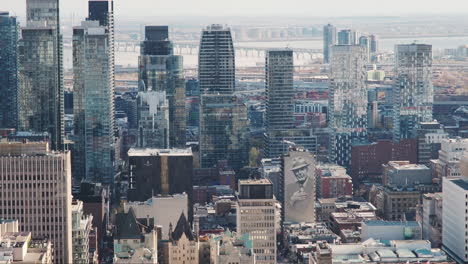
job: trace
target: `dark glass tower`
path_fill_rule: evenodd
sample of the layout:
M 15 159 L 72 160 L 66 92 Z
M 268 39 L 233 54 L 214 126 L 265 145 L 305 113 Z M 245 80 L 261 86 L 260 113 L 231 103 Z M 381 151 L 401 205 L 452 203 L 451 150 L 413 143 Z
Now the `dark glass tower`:
M 9 12 L 0 12 L 0 47 L 2 47 L 0 50 L 0 122 L 0 128 L 16 128 L 18 120 L 18 111 L 17 107 L 18 103 L 17 92 L 18 94 L 18 84 L 17 80 L 18 76 L 18 29 L 18 23 L 16 17 L 9 16 Z
M 180 148 L 184 148 L 186 143 L 185 132 L 186 134 L 185 91 L 185 82 L 183 68 L 183 56 L 173 55 L 173 47 L 172 43 L 168 38 L 168 26 L 147 26 L 145 29 L 145 40 L 141 44 L 141 54 L 139 58 L 139 77 L 140 89 L 139 98 L 146 98 L 143 106 L 143 100 L 140 100 L 139 110 L 139 137 L 140 147 L 161 148 L 173 147 Z M 157 130 L 164 127 L 165 120 L 158 117 L 158 111 L 146 111 L 148 107 L 159 105 L 160 97 L 160 93 L 165 93 L 169 108 L 169 146 L 165 145 L 143 144 L 143 142 L 152 142 L 149 140 L 142 138 L 157 134 Z M 145 125 L 149 119 L 153 120 L 151 126 Z
M 63 114 L 64 116 L 64 106 L 62 48 L 62 37 L 60 32 L 59 15 L 59 0 L 27 0 L 27 26 L 22 29 L 22 38 L 19 43 L 19 91 L 18 95 L 19 115 L 19 129 L 38 132 L 48 132 L 51 137 L 51 146 L 53 150 L 59 150 L 63 149 L 64 131 Z

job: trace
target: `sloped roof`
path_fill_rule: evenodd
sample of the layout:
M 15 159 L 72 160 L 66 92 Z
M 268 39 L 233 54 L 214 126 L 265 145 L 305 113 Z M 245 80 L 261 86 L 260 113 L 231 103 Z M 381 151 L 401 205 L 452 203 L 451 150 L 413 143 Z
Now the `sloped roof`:
M 181 235 L 185 233 L 186 237 L 191 241 L 195 240 L 194 236 L 193 234 L 189 223 L 183 212 L 182 213 L 173 232 L 172 231 L 172 236 L 171 236 L 174 241 L 177 241 L 183 236 Z
M 130 208 L 127 214 L 123 212 L 116 215 L 116 232 L 114 236 L 115 239 L 140 239 L 142 238 L 141 231 L 140 227 L 136 218 L 133 208 Z

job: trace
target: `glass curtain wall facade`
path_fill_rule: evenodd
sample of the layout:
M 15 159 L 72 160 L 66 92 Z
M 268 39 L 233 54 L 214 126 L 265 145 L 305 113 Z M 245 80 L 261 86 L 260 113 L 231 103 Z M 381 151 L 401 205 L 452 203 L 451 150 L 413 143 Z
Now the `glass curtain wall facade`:
M 0 12 L 0 48 L 0 73 L 0 128 L 17 128 L 18 122 L 18 99 L 17 95 L 18 91 L 18 48 L 19 26 L 16 17 L 10 16 L 8 12 Z
M 113 121 L 114 117 L 113 104 L 114 92 L 109 40 L 109 33 L 106 27 L 100 26 L 98 21 L 84 21 L 81 27 L 75 27 L 73 37 L 74 71 L 74 89 L 75 141 L 74 155 L 75 161 L 74 167 L 75 179 L 109 184 L 113 183 L 114 169 L 113 161 L 114 157 L 114 132 Z
M 19 43 L 19 72 L 18 76 L 19 84 L 18 102 L 19 108 L 19 129 L 23 130 L 39 132 L 48 132 L 51 136 L 51 148 L 55 150 L 59 150 L 63 149 L 64 132 L 64 125 L 63 121 L 64 111 L 63 70 L 62 55 L 63 57 L 62 37 L 60 33 L 59 14 L 59 0 L 27 0 L 27 26 L 22 29 L 22 38 Z
M 166 147 L 185 147 L 186 141 L 186 124 L 185 101 L 186 97 L 185 92 L 185 82 L 183 68 L 183 56 L 173 55 L 173 47 L 172 42 L 168 40 L 168 26 L 147 26 L 145 29 L 145 40 L 141 44 L 141 54 L 139 58 L 139 71 L 140 93 L 141 95 L 147 92 L 165 92 L 169 105 L 169 130 L 167 131 L 169 136 L 169 146 L 154 145 L 140 146 L 145 147 L 163 148 Z M 141 135 L 155 133 L 155 131 L 147 131 L 139 134 Z M 138 142 L 150 142 L 150 140 L 142 139 Z M 152 128 L 146 126 L 146 130 L 151 130 Z M 140 113 L 140 117 L 144 118 L 143 113 Z M 161 126 L 155 126 L 156 131 Z M 139 122 L 144 122 L 144 120 L 139 120 Z
M 330 24 L 328 24 L 324 26 L 323 31 L 323 51 L 324 63 L 329 63 L 330 61 L 330 50 L 331 46 L 336 45 L 337 38 L 337 34 L 336 27 Z

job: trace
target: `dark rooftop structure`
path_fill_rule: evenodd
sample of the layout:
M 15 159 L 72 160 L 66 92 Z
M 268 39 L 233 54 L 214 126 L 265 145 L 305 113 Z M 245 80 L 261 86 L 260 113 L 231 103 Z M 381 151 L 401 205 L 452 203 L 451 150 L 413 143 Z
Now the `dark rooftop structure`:
M 182 213 L 173 232 L 171 234 L 171 241 L 177 241 L 181 238 L 184 233 L 190 241 L 196 240 L 193 234 L 189 223 L 187 219 L 184 214 L 185 213 Z

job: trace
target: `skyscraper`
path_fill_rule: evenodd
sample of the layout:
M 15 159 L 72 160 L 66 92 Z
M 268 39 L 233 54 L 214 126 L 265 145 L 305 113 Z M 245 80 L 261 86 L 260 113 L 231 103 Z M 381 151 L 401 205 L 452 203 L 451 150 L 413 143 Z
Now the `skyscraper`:
M 358 35 L 356 31 L 349 29 L 345 29 L 338 32 L 338 45 L 354 45 L 358 44 Z
M 7 219 L 19 219 L 22 232 L 31 232 L 38 236 L 48 237 L 54 245 L 54 263 L 61 263 L 65 264 L 72 263 L 72 253 L 71 188 L 71 169 L 69 152 L 49 152 L 48 142 L 33 142 L 29 143 L 13 142 L 1 142 L 0 147 L 0 180 L 2 184 L 0 191 L 0 218 Z
M 366 48 L 368 55 L 368 60 L 370 60 L 370 56 L 371 50 L 370 48 L 371 40 L 369 36 L 362 36 L 360 37 L 359 38 L 359 45 L 364 46 Z
M 139 92 L 137 100 L 138 100 L 138 141 L 137 146 L 141 148 L 170 148 L 169 139 L 170 130 L 169 129 L 170 125 L 169 118 L 169 105 L 165 91 L 147 91 L 145 92 Z
M 332 160 L 343 166 L 348 166 L 350 161 L 351 147 L 352 143 L 365 138 L 367 129 L 367 106 L 368 102 L 366 80 L 366 64 L 368 56 L 366 47 L 358 45 L 340 45 L 332 47 L 332 59 L 331 64 L 329 106 L 329 125 L 334 132 L 331 156 Z
M 288 150 L 289 146 L 283 142 L 286 140 L 293 142 L 315 153 L 316 149 L 316 137 L 313 136 L 310 129 L 297 129 L 294 125 L 294 97 L 295 93 L 293 85 L 294 68 L 293 51 L 289 49 L 283 50 L 267 50 L 265 67 L 266 75 L 266 121 L 265 123 L 266 131 L 264 139 L 264 157 L 273 158 L 279 157 Z
M 10 16 L 8 12 L 0 12 L 0 47 L 2 47 L 0 50 L 0 94 L 3 96 L 0 96 L 0 128 L 17 128 L 18 116 L 18 100 L 17 96 L 18 90 L 18 43 L 19 29 L 16 17 Z
M 215 166 L 219 160 L 228 160 L 229 165 L 237 169 L 241 167 L 246 163 L 248 152 L 245 135 L 246 130 L 248 123 L 246 106 L 240 102 L 238 98 L 233 94 L 235 90 L 235 54 L 230 29 L 221 25 L 211 25 L 202 31 L 199 54 L 199 68 L 198 73 L 199 77 L 201 97 L 200 104 L 200 157 L 201 167 L 206 168 Z
M 396 45 L 395 50 L 395 73 L 394 96 L 394 116 L 393 120 L 394 132 L 394 140 L 398 141 L 402 138 L 408 138 L 415 127 L 421 122 L 429 122 L 433 121 L 432 117 L 433 95 L 432 72 L 432 45 L 418 44 L 414 43 L 410 44 Z
M 199 58 L 199 72 L 200 90 L 202 94 L 224 94 L 231 95 L 235 90 L 235 53 L 231 35 L 230 29 L 221 25 L 214 24 L 203 30 L 200 43 Z
M 378 37 L 375 35 L 371 35 L 369 36 L 370 40 L 370 52 L 373 53 L 374 53 L 378 51 Z
M 329 63 L 330 61 L 330 50 L 331 46 L 336 45 L 336 41 L 337 35 L 336 27 L 330 24 L 328 24 L 324 26 L 323 31 L 323 49 L 324 63 Z
M 73 31 L 73 42 L 74 58 L 73 62 L 74 76 L 74 95 L 75 139 L 73 176 L 77 180 L 84 180 L 109 184 L 113 183 L 114 175 L 114 82 L 112 53 L 110 42 L 110 33 L 107 27 L 100 25 L 99 21 L 83 21 L 81 27 L 75 27 Z
M 257 180 L 239 180 L 239 194 L 237 198 L 237 233 L 240 235 L 249 234 L 252 241 L 252 247 L 256 257 L 256 263 L 261 264 L 276 264 L 276 235 L 277 227 L 276 200 L 273 194 L 273 186 L 270 180 L 266 179 L 261 179 Z
M 169 121 L 169 128 L 167 132 L 169 139 L 168 145 L 141 145 L 140 147 L 162 148 L 177 147 L 181 148 L 185 147 L 186 142 L 185 135 L 186 131 L 185 94 L 185 84 L 183 66 L 183 56 L 173 55 L 173 47 L 172 43 L 168 38 L 168 26 L 147 26 L 145 29 L 145 40 L 141 44 L 141 54 L 139 58 L 139 67 L 140 97 L 147 93 L 165 93 L 168 101 Z M 145 137 L 152 133 L 157 133 L 151 129 L 159 130 L 164 124 L 160 125 L 156 124 L 152 127 L 147 127 L 142 129 L 140 125 L 139 137 Z M 139 110 L 139 116 L 138 123 L 142 122 L 146 117 Z M 149 142 L 149 139 L 139 139 L 139 142 Z M 139 108 L 145 107 L 139 104 Z
M 37 132 L 47 132 L 51 135 L 52 149 L 58 150 L 63 149 L 64 131 L 63 117 L 64 113 L 63 75 L 62 54 L 62 37 L 60 32 L 59 13 L 59 0 L 27 0 L 27 26 L 22 29 L 22 38 L 19 43 L 19 91 L 18 95 L 19 115 L 19 129 L 24 130 L 29 130 Z

